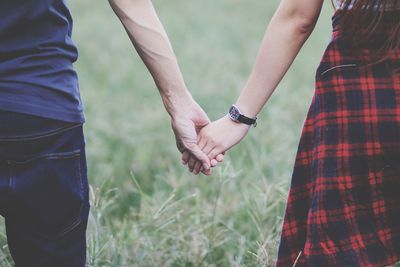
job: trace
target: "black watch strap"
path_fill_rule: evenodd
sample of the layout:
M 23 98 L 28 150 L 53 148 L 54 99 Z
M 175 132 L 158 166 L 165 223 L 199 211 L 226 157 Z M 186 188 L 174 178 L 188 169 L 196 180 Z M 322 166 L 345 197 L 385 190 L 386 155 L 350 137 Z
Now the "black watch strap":
M 254 125 L 252 124 L 256 125 L 256 117 L 255 119 L 247 117 L 247 116 L 240 114 L 238 118 L 238 121 L 245 124 L 250 125 Z

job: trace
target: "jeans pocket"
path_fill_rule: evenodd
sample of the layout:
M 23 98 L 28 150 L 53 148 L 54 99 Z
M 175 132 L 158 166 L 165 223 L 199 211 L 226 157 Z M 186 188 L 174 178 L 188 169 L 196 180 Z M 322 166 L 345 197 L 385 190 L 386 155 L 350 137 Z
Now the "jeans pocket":
M 11 186 L 15 195 L 15 200 L 13 204 L 18 212 L 17 218 L 25 221 L 24 224 L 32 231 L 47 239 L 56 239 L 60 238 L 71 231 L 80 224 L 82 220 L 84 204 L 87 202 L 85 188 L 83 182 L 81 164 L 81 150 L 75 150 L 68 152 L 58 152 L 32 156 L 28 158 L 7 161 L 11 168 Z

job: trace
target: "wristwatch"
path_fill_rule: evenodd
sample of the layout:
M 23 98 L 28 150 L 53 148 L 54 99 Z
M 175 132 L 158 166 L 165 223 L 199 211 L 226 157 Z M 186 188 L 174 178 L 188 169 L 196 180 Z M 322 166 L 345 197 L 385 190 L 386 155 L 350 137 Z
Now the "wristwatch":
M 232 105 L 229 110 L 229 112 L 228 114 L 230 119 L 236 122 L 244 123 L 245 124 L 250 125 L 254 125 L 255 128 L 257 124 L 257 121 L 256 123 L 257 118 L 250 118 L 242 114 L 238 107 L 236 105 Z

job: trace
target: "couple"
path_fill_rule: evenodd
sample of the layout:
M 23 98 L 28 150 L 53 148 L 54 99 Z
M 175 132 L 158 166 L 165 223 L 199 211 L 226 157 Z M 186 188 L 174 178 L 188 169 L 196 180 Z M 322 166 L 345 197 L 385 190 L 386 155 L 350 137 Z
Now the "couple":
M 400 8 L 400 0 L 336 0 L 332 39 L 317 70 L 315 94 L 306 120 L 298 149 L 281 237 L 277 266 L 386 266 L 400 261 L 400 197 L 398 193 L 400 182 Z M 77 60 L 77 50 L 71 39 L 72 19 L 64 0 L 14 0 L 0 2 L 0 214 L 5 217 L 8 245 L 17 267 L 74 267 L 85 266 L 86 256 L 85 234 L 89 209 L 84 137 L 82 129 L 84 118 L 77 77 L 72 64 Z M 226 116 L 212 123 L 187 90 L 167 35 L 155 12 L 150 0 L 109 0 L 112 8 L 120 19 L 133 44 L 152 75 L 170 117 L 178 148 L 182 154 L 182 161 L 195 173 L 211 174 L 211 168 L 223 160 L 224 153 L 245 137 L 259 112 L 270 97 L 313 29 L 324 0 L 282 0 L 266 31 L 256 62 L 246 85 Z

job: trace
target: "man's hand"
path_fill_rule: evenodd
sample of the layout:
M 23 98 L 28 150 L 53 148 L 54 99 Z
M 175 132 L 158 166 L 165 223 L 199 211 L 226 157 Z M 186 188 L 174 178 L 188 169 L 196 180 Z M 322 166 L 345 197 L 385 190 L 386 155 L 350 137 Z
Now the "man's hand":
M 196 159 L 204 174 L 208 175 L 211 173 L 210 169 L 211 165 L 210 160 L 207 155 L 203 152 L 197 144 L 198 138 L 198 134 L 202 128 L 209 124 L 210 122 L 209 118 L 200 106 L 194 101 L 189 104 L 185 105 L 184 104 L 182 109 L 176 111 L 174 115 L 171 122 L 172 128 L 175 134 L 176 143 L 179 151 L 186 157 L 190 157 Z

